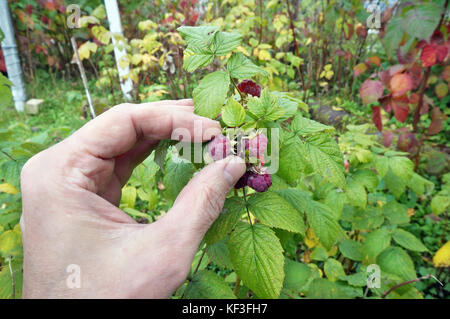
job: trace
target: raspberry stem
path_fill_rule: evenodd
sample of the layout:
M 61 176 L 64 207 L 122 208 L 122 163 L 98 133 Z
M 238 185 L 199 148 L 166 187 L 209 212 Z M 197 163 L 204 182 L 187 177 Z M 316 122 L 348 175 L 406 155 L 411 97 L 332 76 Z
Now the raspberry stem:
M 247 214 L 249 222 L 251 226 L 252 228 L 253 226 L 250 215 L 248 207 L 248 205 L 246 191 L 246 187 L 243 187 L 243 196 L 245 204 Z

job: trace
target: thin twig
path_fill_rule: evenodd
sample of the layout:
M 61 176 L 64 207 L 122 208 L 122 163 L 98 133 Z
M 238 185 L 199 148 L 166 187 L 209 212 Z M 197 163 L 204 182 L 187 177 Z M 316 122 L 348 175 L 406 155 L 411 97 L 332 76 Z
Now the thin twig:
M 7 259 L 9 264 L 9 268 L 11 276 L 12 293 L 12 299 L 15 299 L 15 281 L 14 272 L 11 265 L 11 257 L 10 255 L 8 259 Z
M 407 281 L 400 283 L 394 286 L 382 294 L 381 298 L 383 298 L 383 299 L 390 293 L 394 290 L 401 287 L 409 284 L 412 283 L 427 279 L 433 278 L 443 286 L 443 285 L 434 275 L 430 274 L 425 276 L 424 276 Z

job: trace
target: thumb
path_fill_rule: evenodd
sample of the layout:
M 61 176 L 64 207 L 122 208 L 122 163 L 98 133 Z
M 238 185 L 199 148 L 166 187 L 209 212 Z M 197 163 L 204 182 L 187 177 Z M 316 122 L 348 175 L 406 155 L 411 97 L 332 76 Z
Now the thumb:
M 179 232 L 187 232 L 197 238 L 190 239 L 197 240 L 199 243 L 208 229 L 218 216 L 222 209 L 226 196 L 237 181 L 245 173 L 246 167 L 245 163 L 242 158 L 235 156 L 230 156 L 222 160 L 212 163 L 196 174 L 190 182 L 186 185 L 177 198 L 172 208 L 163 219 L 171 224 L 173 229 L 175 224 L 180 226 Z

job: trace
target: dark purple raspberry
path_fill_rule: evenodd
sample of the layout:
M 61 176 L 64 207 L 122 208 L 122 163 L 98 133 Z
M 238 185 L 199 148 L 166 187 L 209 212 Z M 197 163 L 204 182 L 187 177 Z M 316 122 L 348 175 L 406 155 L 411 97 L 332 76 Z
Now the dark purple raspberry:
M 245 172 L 243 176 L 237 181 L 234 187 L 236 189 L 240 189 L 246 186 L 247 186 L 247 182 L 249 177 L 251 173 L 249 172 Z
M 258 84 L 250 80 L 244 80 L 237 85 L 239 86 L 237 86 L 240 92 L 252 95 L 253 96 L 260 97 L 261 91 L 261 86 Z
M 270 174 L 252 174 L 248 177 L 247 184 L 247 185 L 253 189 L 258 192 L 264 192 L 268 190 L 272 184 L 272 179 Z
M 220 160 L 227 157 L 227 156 L 231 154 L 231 144 L 227 137 L 221 134 L 212 139 L 209 143 L 208 146 L 208 150 L 210 155 L 215 161 Z

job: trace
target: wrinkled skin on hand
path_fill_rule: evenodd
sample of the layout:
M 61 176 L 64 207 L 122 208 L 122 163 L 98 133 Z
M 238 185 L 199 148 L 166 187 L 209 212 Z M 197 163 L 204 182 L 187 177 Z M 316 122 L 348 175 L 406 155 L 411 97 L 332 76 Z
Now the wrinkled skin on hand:
M 200 140 L 207 141 L 220 132 L 220 123 L 193 114 L 192 100 L 164 101 L 137 105 L 127 104 L 116 106 L 88 123 L 68 138 L 31 158 L 25 165 L 21 174 L 23 201 L 23 212 L 21 221 L 24 249 L 24 275 L 23 298 L 168 298 L 185 280 L 202 237 L 221 211 L 226 195 L 245 171 L 243 160 L 236 157 L 229 157 L 211 164 L 198 173 L 180 193 L 173 206 L 163 218 L 151 224 L 139 224 L 118 208 L 122 188 L 129 178 L 134 168 L 149 155 L 161 139 L 171 138 L 171 133 L 177 128 L 185 128 Z M 68 265 L 78 265 L 80 270 L 80 288 L 70 288 L 67 283 L 71 274 L 67 272 Z M 202 121 L 202 132 L 194 132 L 194 121 Z M 207 128 L 211 134 L 205 134 Z

